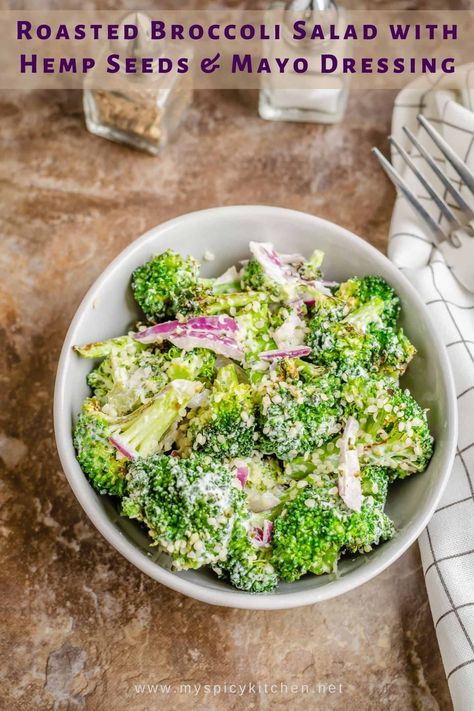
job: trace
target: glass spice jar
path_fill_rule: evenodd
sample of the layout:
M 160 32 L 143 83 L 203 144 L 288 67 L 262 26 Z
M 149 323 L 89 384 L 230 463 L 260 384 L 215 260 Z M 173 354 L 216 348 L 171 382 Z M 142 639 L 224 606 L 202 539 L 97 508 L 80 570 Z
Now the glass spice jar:
M 295 76 L 296 88 L 288 88 L 288 79 L 276 74 L 263 77 L 259 97 L 259 115 L 265 120 L 325 123 L 336 123 L 342 120 L 346 108 L 348 93 L 347 76 L 335 73 L 330 76 L 311 70 L 304 75 Z M 276 55 L 281 54 L 281 42 L 285 48 L 284 54 L 292 59 L 296 59 L 304 49 L 304 56 L 316 58 L 324 52 L 339 53 L 341 44 L 337 45 L 333 40 L 293 40 L 291 23 L 297 18 L 306 20 L 307 24 L 319 24 L 326 29 L 332 24 L 337 28 L 342 27 L 344 20 L 344 11 L 332 0 L 291 0 L 287 2 L 276 1 L 270 6 L 270 10 L 281 10 L 283 18 L 283 27 L 282 40 L 273 42 L 272 50 Z
M 103 52 L 96 67 L 85 79 L 83 103 L 87 128 L 93 134 L 157 155 L 166 144 L 179 125 L 192 100 L 193 85 L 191 68 L 185 73 L 177 74 L 174 70 L 164 74 L 158 71 L 160 58 L 166 56 L 166 61 L 175 66 L 183 54 L 162 41 L 154 44 L 150 39 L 150 18 L 142 13 L 134 13 L 123 20 L 123 25 L 135 24 L 139 30 L 137 39 L 127 43 L 117 41 L 114 46 L 120 56 L 134 57 L 139 61 L 146 57 L 153 57 L 153 71 L 149 73 L 125 73 L 123 66 L 115 74 L 106 74 L 106 66 L 110 48 Z M 160 49 L 160 54 L 155 53 L 157 44 Z M 188 53 L 188 64 L 192 59 Z

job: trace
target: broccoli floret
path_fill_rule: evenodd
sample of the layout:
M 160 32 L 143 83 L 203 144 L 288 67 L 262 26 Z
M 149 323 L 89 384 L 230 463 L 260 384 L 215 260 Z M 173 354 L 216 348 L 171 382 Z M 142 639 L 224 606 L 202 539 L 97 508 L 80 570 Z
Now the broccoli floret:
M 358 307 L 349 312 L 347 304 L 340 300 L 324 302 L 311 319 L 309 325 L 308 345 L 313 349 L 309 357 L 315 363 L 330 367 L 341 373 L 353 372 L 361 368 L 375 371 L 382 371 L 395 375 L 402 374 L 416 351 L 404 334 L 402 330 L 397 331 L 385 323 L 384 318 L 386 304 L 381 297 L 375 296 L 365 302 L 358 302 Z
M 265 292 L 276 297 L 279 295 L 279 290 L 277 286 L 266 274 L 262 266 L 255 258 L 251 258 L 243 268 L 241 278 L 242 287 L 247 290 L 251 290 L 259 292 Z
M 383 506 L 385 505 L 390 477 L 390 473 L 389 470 L 381 466 L 369 465 L 363 468 L 361 482 L 362 494 L 366 497 L 373 497 L 374 500 Z
M 227 558 L 229 543 L 234 525 L 243 504 L 243 496 L 234 475 L 226 464 L 210 458 L 195 455 L 187 459 L 162 455 L 154 455 L 145 459 L 140 458 L 130 465 L 127 473 L 128 491 L 122 503 L 122 513 L 131 518 L 137 518 L 148 527 L 151 537 L 161 549 L 169 554 L 176 570 L 195 568 L 210 564 L 217 564 Z
M 120 337 L 98 343 L 94 343 L 81 347 L 75 347 L 75 351 L 83 357 L 90 358 L 103 358 L 102 362 L 88 374 L 87 381 L 92 390 L 94 396 L 100 404 L 103 411 L 112 416 L 121 416 L 146 403 L 160 391 L 166 383 L 167 379 L 162 369 L 163 360 L 161 354 L 151 347 L 143 345 L 131 337 Z
M 291 583 L 306 573 L 310 572 L 318 575 L 335 571 L 340 552 L 344 541 L 345 527 L 339 515 L 335 493 L 329 494 L 329 485 L 323 488 L 309 485 L 301 488 L 294 487 L 287 493 L 288 501 L 274 523 L 272 544 L 273 548 L 272 563 L 281 579 Z M 335 484 L 331 481 L 330 488 L 334 490 Z
M 432 455 L 433 447 L 433 439 L 430 433 L 426 413 L 407 390 L 402 390 L 390 378 L 374 379 L 359 377 L 348 381 L 343 388 L 343 399 L 346 403 L 346 413 L 354 416 L 358 421 L 360 428 L 358 443 L 363 449 L 361 456 L 364 462 L 376 464 L 393 470 L 392 475 L 403 478 L 412 473 L 425 470 Z
M 91 400 L 86 400 L 82 412 L 79 416 L 73 432 L 73 441 L 79 463 L 82 469 L 99 493 L 106 493 L 119 496 L 123 495 L 126 485 L 125 478 L 127 466 L 127 461 L 110 442 L 111 433 L 108 421 L 101 416 L 98 404 Z
M 309 321 L 307 343 L 312 349 L 309 359 L 316 364 L 336 369 L 359 360 L 367 361 L 367 347 L 364 341 L 364 335 L 351 325 L 342 323 L 349 310 L 342 301 L 328 298 L 318 305 Z
M 309 259 L 302 262 L 298 267 L 298 271 L 303 280 L 313 280 L 320 281 L 322 276 L 321 271 L 321 266 L 324 259 L 324 252 L 318 249 L 314 251 Z
M 345 418 L 351 415 L 356 419 L 359 427 L 356 442 L 359 460 L 362 466 L 374 465 L 387 468 L 390 472 L 390 479 L 403 478 L 413 473 L 425 471 L 433 453 L 433 439 L 430 433 L 426 413 L 406 389 L 402 389 L 389 377 L 376 379 L 366 374 L 348 379 L 342 390 L 342 400 L 344 404 Z M 305 456 L 299 457 L 288 463 L 285 468 L 285 475 L 290 478 L 299 479 L 315 472 L 326 473 L 337 471 L 339 459 L 339 444 L 337 436 Z
M 255 538 L 256 525 L 264 525 L 258 517 L 249 517 L 237 520 L 233 529 L 226 560 L 213 568 L 220 577 L 227 577 L 233 586 L 246 592 L 257 593 L 271 592 L 277 585 L 278 579 L 271 561 L 271 548 L 270 544 L 258 547 Z
M 174 317 L 182 311 L 186 312 L 190 303 L 202 297 L 202 290 L 199 284 L 199 271 L 200 267 L 198 261 L 191 256 L 183 257 L 171 250 L 167 250 L 134 270 L 131 285 L 134 296 L 147 318 L 154 321 L 159 321 Z
M 396 379 L 404 373 L 409 363 L 416 353 L 416 349 L 403 332 L 403 329 L 396 330 L 388 326 L 379 326 L 372 324 L 368 327 L 368 331 L 372 340 L 372 369 L 382 374 L 388 375 Z
M 268 286 L 268 280 L 262 267 L 258 261 L 254 258 L 251 258 L 245 265 L 242 271 L 241 278 L 241 283 L 244 289 L 262 291 Z
M 261 367 L 266 365 L 258 358 L 261 352 L 274 349 L 276 346 L 271 334 L 273 325 L 271 313 L 266 302 L 256 301 L 243 308 L 236 317 L 236 321 L 239 329 L 238 334 L 239 343 L 245 355 L 244 366 L 249 369 L 249 379 L 252 380 L 253 369 L 256 365 L 256 369 L 261 371 Z
M 364 467 L 361 473 L 361 484 L 363 499 L 361 510 L 357 512 L 352 512 L 347 518 L 345 525 L 344 550 L 353 553 L 362 553 L 367 552 L 383 541 L 390 540 L 395 533 L 394 524 L 384 511 L 387 494 L 389 478 L 388 470 L 382 467 L 374 466 Z
M 340 400 L 340 379 L 331 373 L 322 374 L 314 370 L 309 381 L 303 374 L 300 378 L 299 368 L 289 359 L 283 359 L 278 366 L 277 370 L 264 377 L 259 386 L 259 401 L 257 418 L 259 435 L 258 447 L 264 454 L 274 454 L 282 460 L 290 460 L 313 450 L 321 445 L 339 431 L 342 411 Z M 288 377 L 291 371 L 296 377 Z
M 191 399 L 202 388 L 201 384 L 187 381 L 177 381 L 169 385 L 148 404 L 123 417 L 112 417 L 103 412 L 98 401 L 92 398 L 86 400 L 74 430 L 73 439 L 78 461 L 94 487 L 101 493 L 121 495 L 125 492 L 125 476 L 127 460 L 139 455 L 146 457 L 160 449 L 163 436 L 176 420 L 184 415 L 183 410 Z
M 358 308 L 374 298 L 381 299 L 383 303 L 383 309 L 380 317 L 385 324 L 395 329 L 400 310 L 400 300 L 391 286 L 387 283 L 383 277 L 376 275 L 370 275 L 363 278 L 354 277 L 341 284 L 335 293 L 336 297 L 344 301 L 348 306 L 351 311 Z
M 216 356 L 212 351 L 201 348 L 196 348 L 189 351 L 184 351 L 172 345 L 163 355 L 163 371 L 171 382 L 176 379 L 197 380 L 208 383 L 212 382 L 215 374 L 215 370 Z
M 204 314 L 209 315 L 233 312 L 259 298 L 263 299 L 265 295 L 243 292 L 235 292 L 234 287 L 238 285 L 239 279 L 231 284 L 219 279 L 205 279 L 199 277 L 199 263 L 191 256 L 183 257 L 171 250 L 167 250 L 136 269 L 132 276 L 132 290 L 136 300 L 149 320 L 154 321 L 161 321 L 181 316 Z
M 394 535 L 394 524 L 383 511 L 386 495 L 388 479 L 386 472 L 380 468 L 368 468 L 362 471 L 362 489 L 364 496 L 360 511 L 353 511 L 347 507 L 338 493 L 336 474 L 324 475 L 317 473 L 291 486 L 282 499 L 283 511 L 276 517 L 274 525 L 272 562 L 279 576 L 284 580 L 292 582 L 308 572 L 319 574 L 335 572 L 339 556 L 345 552 L 368 552 L 374 546 Z
M 194 414 L 189 425 L 187 436 L 191 440 L 193 449 L 219 458 L 246 457 L 251 454 L 254 444 L 254 435 L 255 423 L 253 395 L 250 386 L 239 381 L 235 365 L 228 365 L 219 370 L 207 403 Z

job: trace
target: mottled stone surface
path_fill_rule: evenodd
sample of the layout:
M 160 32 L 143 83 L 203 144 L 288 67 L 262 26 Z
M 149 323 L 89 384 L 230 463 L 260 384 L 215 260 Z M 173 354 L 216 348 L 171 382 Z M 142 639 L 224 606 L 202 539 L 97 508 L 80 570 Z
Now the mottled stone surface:
M 345 121 L 336 127 L 263 123 L 257 118 L 250 98 L 227 92 L 199 94 L 178 140 L 157 160 L 86 134 L 78 94 L 3 94 L 0 101 L 0 193 L 2 357 L 0 451 L 5 474 L 2 485 L 2 612 L 1 665 L 3 676 L 1 709 L 89 709 L 96 710 L 293 708 L 298 709 L 450 709 L 450 702 L 429 610 L 417 546 L 413 546 L 398 562 L 372 582 L 340 598 L 311 607 L 279 612 L 260 612 L 213 608 L 172 592 L 141 574 L 102 539 L 83 513 L 64 478 L 56 453 L 52 425 L 52 392 L 57 359 L 68 324 L 87 288 L 113 257 L 142 232 L 156 224 L 190 210 L 235 203 L 266 203 L 309 211 L 341 223 L 384 250 L 394 193 L 370 156 L 371 145 L 386 147 L 393 95 L 385 92 L 352 95 Z M 219 694 L 159 693 L 138 693 L 134 684 L 222 684 L 226 683 L 275 683 L 274 693 Z M 318 684 L 334 683 L 333 693 L 291 693 L 291 684 L 310 685 L 318 692 Z

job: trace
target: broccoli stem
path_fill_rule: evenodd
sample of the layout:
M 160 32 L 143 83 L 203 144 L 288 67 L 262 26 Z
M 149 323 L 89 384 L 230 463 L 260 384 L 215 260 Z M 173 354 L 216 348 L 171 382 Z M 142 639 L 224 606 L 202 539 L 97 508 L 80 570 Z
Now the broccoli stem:
M 199 283 L 205 288 L 211 290 L 214 294 L 218 295 L 232 293 L 241 291 L 241 283 L 240 279 L 236 279 L 232 281 L 224 282 L 220 283 L 216 283 L 216 279 L 208 279 L 200 278 Z
M 215 386 L 225 392 L 239 384 L 236 368 L 233 364 L 229 364 L 219 370 L 215 380 Z
M 257 301 L 262 301 L 262 296 L 257 292 L 236 292 L 219 294 L 210 298 L 206 305 L 206 314 L 213 315 L 228 311 L 232 309 L 239 309 L 244 307 Z
M 83 357 L 90 359 L 101 358 L 109 356 L 119 349 L 130 343 L 139 351 L 143 346 L 132 339 L 128 335 L 119 337 L 108 339 L 104 341 L 91 343 L 81 347 L 79 346 L 73 346 L 73 350 Z
M 163 436 L 179 416 L 180 411 L 202 387 L 200 383 L 183 380 L 177 380 L 168 385 L 150 404 L 140 408 L 124 418 L 118 423 L 110 427 L 112 434 L 117 434 L 125 439 L 129 445 L 144 458 L 159 450 L 160 442 Z

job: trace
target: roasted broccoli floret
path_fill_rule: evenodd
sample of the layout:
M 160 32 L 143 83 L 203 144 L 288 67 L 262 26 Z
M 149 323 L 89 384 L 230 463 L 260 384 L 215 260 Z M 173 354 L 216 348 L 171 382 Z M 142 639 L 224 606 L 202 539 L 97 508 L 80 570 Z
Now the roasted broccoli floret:
M 400 388 L 390 378 L 378 379 L 358 377 L 348 380 L 343 389 L 343 399 L 346 404 L 346 413 L 355 417 L 360 427 L 358 442 L 362 450 L 361 457 L 364 462 L 376 464 L 391 469 L 393 477 L 403 478 L 412 473 L 425 470 L 431 458 L 433 449 L 433 439 L 430 433 L 426 412 L 415 400 L 408 391 Z
M 268 277 L 260 263 L 255 258 L 251 258 L 242 270 L 241 281 L 243 288 L 247 290 L 251 290 L 259 292 L 265 292 L 276 297 L 279 295 L 279 290 L 276 284 Z
M 375 466 L 366 466 L 361 473 L 361 484 L 363 499 L 361 510 L 357 512 L 351 512 L 345 522 L 344 550 L 351 553 L 361 553 L 368 552 L 382 541 L 390 540 L 395 534 L 394 524 L 384 511 L 389 481 L 389 473 L 386 468 Z
M 207 457 L 195 456 L 185 459 L 163 455 L 154 455 L 145 459 L 139 458 L 129 466 L 127 477 L 127 495 L 122 502 L 122 511 L 127 517 L 140 519 L 148 528 L 151 536 L 160 548 L 169 554 L 176 570 L 195 568 L 210 564 L 218 564 L 227 558 L 229 545 L 235 522 L 243 505 L 243 494 L 233 473 L 227 464 Z
M 213 569 L 221 577 L 227 577 L 233 586 L 246 592 L 257 593 L 271 592 L 277 585 L 278 579 L 271 561 L 271 544 L 263 542 L 263 526 L 272 525 L 270 521 L 263 521 L 256 517 L 248 516 L 237 520 L 234 526 L 226 559 Z
M 312 369 L 310 379 L 304 373 L 309 371 L 310 366 L 306 364 L 303 372 L 289 359 L 283 359 L 279 364 L 276 371 L 272 371 L 264 377 L 259 386 L 259 401 L 257 418 L 259 435 L 258 447 L 264 454 L 274 454 L 282 460 L 290 460 L 313 450 L 321 445 L 339 431 L 342 411 L 340 400 L 340 380 L 335 375 Z
M 108 418 L 104 418 L 99 409 L 99 404 L 93 400 L 85 400 L 82 412 L 79 416 L 73 432 L 73 441 L 79 463 L 82 469 L 94 487 L 101 493 L 106 493 L 114 495 L 123 495 L 126 485 L 125 478 L 128 461 L 110 441 L 111 433 Z
M 374 546 L 394 535 L 394 524 L 383 511 L 386 496 L 388 477 L 382 468 L 368 468 L 362 471 L 362 490 L 364 495 L 360 511 L 354 511 L 348 508 L 338 493 L 336 474 L 324 475 L 316 474 L 294 484 L 283 497 L 281 505 L 283 509 L 275 519 L 273 537 L 273 549 L 272 562 L 279 576 L 284 580 L 292 582 L 308 572 L 319 574 L 335 572 L 339 557 L 345 552 L 368 552 Z
M 416 353 L 416 349 L 404 333 L 402 329 L 397 330 L 388 326 L 381 326 L 371 325 L 368 329 L 372 342 L 371 369 L 378 372 L 383 375 L 388 375 L 396 379 L 400 377 L 405 371 L 409 363 Z
M 272 542 L 273 550 L 272 563 L 281 579 L 288 582 L 295 581 L 309 571 L 318 575 L 335 571 L 340 552 L 344 541 L 345 528 L 340 516 L 337 498 L 337 489 L 334 481 L 328 481 L 324 487 L 307 485 L 298 489 L 296 485 L 290 489 L 287 495 L 287 502 L 279 515 L 275 519 Z
M 348 314 L 348 309 L 344 302 L 330 298 L 326 298 L 318 305 L 309 321 L 309 332 L 307 338 L 307 344 L 313 349 L 309 357 L 313 363 L 337 370 L 343 370 L 349 367 L 353 368 L 360 363 L 364 365 L 370 357 L 370 348 L 363 332 L 357 327 L 351 324 L 345 324 L 344 319 Z
M 199 284 L 199 271 L 200 267 L 198 261 L 191 256 L 183 257 L 171 250 L 166 250 L 133 271 L 131 284 L 134 296 L 147 318 L 154 321 L 159 321 L 174 317 L 183 310 L 187 310 L 189 304 L 198 298 L 202 298 L 202 290 Z
M 125 336 L 98 343 L 94 343 L 81 347 L 75 347 L 75 351 L 85 358 L 103 358 L 100 364 L 89 373 L 87 381 L 92 390 L 94 396 L 100 404 L 103 411 L 112 416 L 121 416 L 146 403 L 162 389 L 167 379 L 162 369 L 163 360 L 161 354 L 149 346 L 145 346 L 132 338 Z
M 240 383 L 235 366 L 231 364 L 222 368 L 218 372 L 208 400 L 205 406 L 197 410 L 190 421 L 187 436 L 191 441 L 193 449 L 220 458 L 244 457 L 250 455 L 254 444 L 255 417 L 254 412 L 255 407 L 251 389 L 248 384 Z
M 176 381 L 166 387 L 148 404 L 123 417 L 112 417 L 103 412 L 98 401 L 92 398 L 86 400 L 74 430 L 73 437 L 79 463 L 95 488 L 101 493 L 121 495 L 125 492 L 125 476 L 127 461 L 137 456 L 147 456 L 159 450 L 162 443 L 162 438 L 175 421 L 184 415 L 184 409 L 189 401 L 202 387 L 200 383 L 185 381 Z
M 356 445 L 359 461 L 362 466 L 374 465 L 386 468 L 390 473 L 390 479 L 403 478 L 413 473 L 425 471 L 433 453 L 433 439 L 430 433 L 426 412 L 414 399 L 408 391 L 402 389 L 389 377 L 376 379 L 367 375 L 351 378 L 344 384 L 341 395 L 344 406 L 345 418 L 352 416 L 356 419 L 358 426 Z M 299 457 L 288 463 L 285 468 L 285 475 L 291 478 L 297 479 L 316 472 L 323 472 L 327 473 L 337 471 L 339 459 L 339 438 L 335 437 L 305 456 Z
M 360 308 L 363 305 L 375 298 L 380 299 L 383 303 L 383 308 L 381 312 L 381 319 L 385 325 L 395 328 L 400 310 L 400 300 L 391 286 L 387 283 L 383 277 L 376 275 L 370 275 L 362 278 L 354 277 L 341 284 L 335 293 L 336 297 L 340 299 L 346 303 L 350 311 Z
M 149 320 L 158 321 L 195 314 L 211 314 L 230 313 L 264 296 L 234 291 L 239 282 L 238 278 L 230 283 L 224 279 L 206 279 L 199 277 L 199 263 L 191 256 L 183 257 L 171 250 L 167 250 L 136 269 L 132 276 L 132 290 L 136 300 Z
M 301 277 L 306 280 L 321 280 L 322 275 L 321 272 L 321 266 L 324 259 L 324 252 L 318 249 L 313 251 L 311 257 L 307 260 L 302 261 L 297 267 L 298 271 Z
M 376 371 L 382 371 L 395 375 L 403 373 L 415 352 L 414 348 L 401 330 L 397 331 L 385 322 L 386 308 L 391 312 L 396 308 L 391 304 L 387 307 L 387 303 L 380 296 L 374 296 L 365 302 L 357 301 L 357 308 L 350 310 L 348 304 L 340 299 L 327 299 L 316 310 L 309 323 L 308 345 L 313 349 L 309 357 L 315 363 L 330 367 L 340 372 L 355 372 L 361 368 Z

